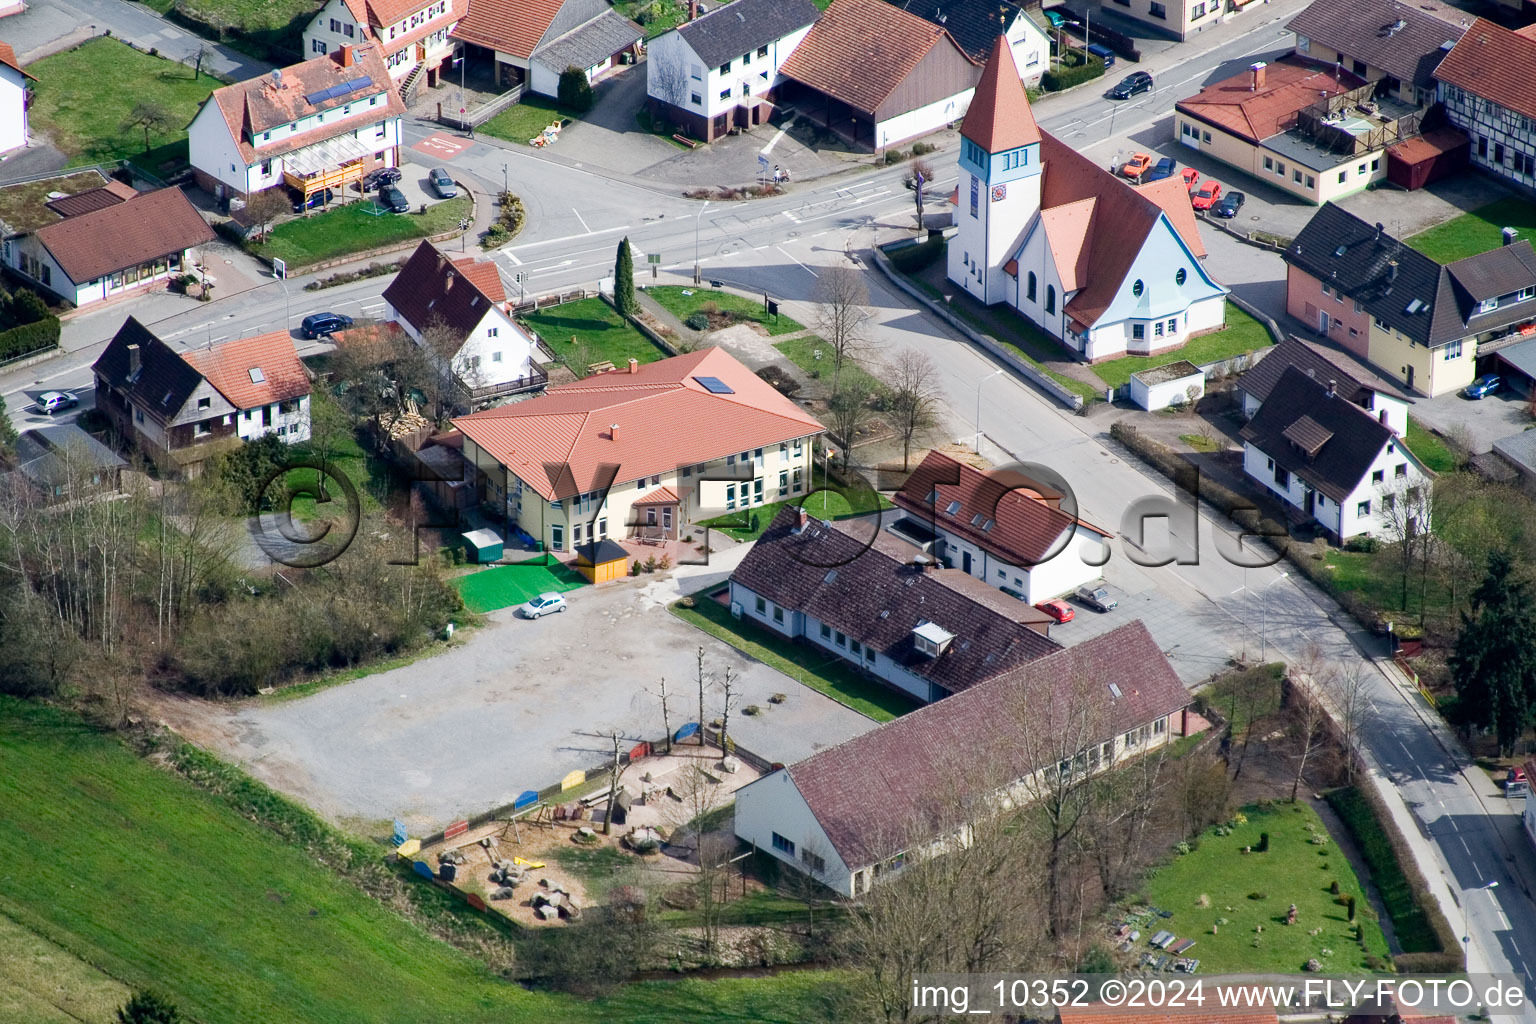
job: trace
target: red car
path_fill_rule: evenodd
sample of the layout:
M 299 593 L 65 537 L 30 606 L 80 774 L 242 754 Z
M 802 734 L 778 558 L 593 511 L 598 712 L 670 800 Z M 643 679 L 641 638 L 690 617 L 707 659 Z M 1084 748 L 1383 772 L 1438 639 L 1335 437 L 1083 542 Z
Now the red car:
M 1075 615 L 1074 609 L 1063 600 L 1052 600 L 1033 605 L 1037 610 L 1043 612 L 1059 623 L 1071 622 Z
M 1200 180 L 1200 175 L 1197 169 L 1186 167 L 1182 173 L 1182 177 L 1186 185 L 1186 189 L 1190 193 L 1194 192 Z
M 1219 183 L 1208 179 L 1191 197 L 1192 207 L 1197 210 L 1210 210 L 1219 199 L 1222 193 L 1222 189 Z

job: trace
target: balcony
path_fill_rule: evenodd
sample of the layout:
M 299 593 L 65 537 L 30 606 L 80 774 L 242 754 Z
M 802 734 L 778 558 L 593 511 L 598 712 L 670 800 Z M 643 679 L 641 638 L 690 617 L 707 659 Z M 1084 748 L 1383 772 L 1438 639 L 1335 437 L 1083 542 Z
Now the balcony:
M 458 381 L 459 387 L 471 408 L 479 408 L 490 402 L 510 395 L 539 390 L 547 385 L 549 375 L 535 367 L 530 375 L 524 376 L 502 383 L 480 386 L 471 386 L 461 378 Z
M 284 159 L 284 179 L 286 184 L 307 197 L 328 188 L 336 189 L 363 179 L 368 162 L 375 151 L 369 144 L 348 134 L 325 140 L 288 155 Z

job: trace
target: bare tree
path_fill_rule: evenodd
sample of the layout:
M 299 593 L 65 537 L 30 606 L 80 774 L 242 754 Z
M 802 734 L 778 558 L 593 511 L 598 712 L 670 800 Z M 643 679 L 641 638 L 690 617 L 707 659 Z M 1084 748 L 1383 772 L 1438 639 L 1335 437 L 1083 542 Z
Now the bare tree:
M 655 690 L 647 688 L 645 692 L 651 696 L 656 698 L 659 704 L 662 716 L 665 735 L 666 753 L 670 754 L 672 749 L 672 731 L 670 725 L 669 695 L 665 677 L 661 677 Z
M 144 133 L 144 151 L 148 152 L 151 148 L 150 137 L 152 132 L 158 132 L 170 126 L 174 121 L 173 116 L 167 108 L 155 101 L 141 100 L 134 103 L 129 112 L 120 123 L 122 130 L 142 129 Z
M 1328 718 L 1327 713 L 1314 689 L 1325 689 L 1324 677 L 1334 671 L 1334 667 L 1326 661 L 1317 645 L 1311 644 L 1290 673 L 1287 706 L 1292 741 L 1295 770 L 1290 800 L 1295 802 L 1309 765 L 1326 739 L 1325 729 Z
M 603 835 L 611 835 L 611 827 L 620 787 L 622 776 L 629 766 L 628 762 L 623 759 L 621 748 L 622 739 L 618 731 L 613 729 L 610 734 L 612 745 L 612 756 L 607 806 L 604 817 Z
M 856 357 L 866 345 L 866 328 L 872 317 L 866 307 L 870 299 L 861 272 L 847 266 L 834 266 L 823 271 L 816 284 L 813 297 L 817 304 L 815 321 L 823 338 L 831 348 L 833 361 L 832 392 L 840 390 L 840 375 L 845 362 Z
M 740 699 L 740 692 L 732 685 L 738 680 L 733 670 L 728 664 L 722 673 L 721 682 L 722 697 L 721 702 L 721 725 L 719 743 L 723 755 L 729 755 L 730 749 L 728 733 L 729 719 L 732 711 Z
M 1361 730 L 1374 714 L 1375 708 L 1368 694 L 1369 676 L 1364 662 L 1352 659 L 1334 667 L 1318 681 L 1322 694 L 1331 705 L 1335 720 L 1341 732 L 1345 753 L 1345 771 L 1348 782 L 1353 783 L 1356 757 L 1356 747 Z
M 936 422 L 935 409 L 939 396 L 937 367 L 928 355 L 916 349 L 909 348 L 902 351 L 897 358 L 890 383 L 889 414 L 897 431 L 901 436 L 903 448 L 903 471 L 907 470 L 914 439 L 918 433 L 933 426 Z
M 483 383 L 483 375 L 476 357 L 464 356 L 462 352 L 466 338 L 465 332 L 450 325 L 440 317 L 435 317 L 422 329 L 420 344 L 432 373 L 423 375 L 419 385 L 434 408 L 433 419 L 440 421 L 458 404 L 468 404 L 470 397 L 469 391 Z
M 848 391 L 837 391 L 828 400 L 828 415 L 833 433 L 842 442 L 841 459 L 844 471 L 849 467 L 853 447 L 856 442 L 858 432 L 870 418 L 870 412 L 864 396 Z
M 216 54 L 212 47 L 205 43 L 200 45 L 195 57 L 194 74 L 194 81 L 202 74 L 201 70 L 205 63 L 210 63 Z
M 280 216 L 288 212 L 290 208 L 290 200 L 284 189 L 276 187 L 254 192 L 248 196 L 245 207 L 246 215 L 264 241 L 269 234 L 272 223 Z
M 1377 490 L 1377 514 L 1387 538 L 1395 544 L 1399 571 L 1401 608 L 1406 612 L 1408 608 L 1409 587 L 1416 564 L 1420 567 L 1421 585 L 1426 575 L 1434 536 L 1429 527 L 1433 505 L 1431 488 L 1426 485 L 1411 487 L 1393 487 L 1385 484 Z M 1423 610 L 1421 601 L 1420 621 L 1422 622 Z
M 704 647 L 698 646 L 696 656 L 697 678 L 698 714 L 698 744 L 701 748 L 705 745 L 706 705 L 706 690 L 709 683 L 709 679 L 704 667 Z
M 689 77 L 682 60 L 653 59 L 647 61 L 647 75 L 646 82 L 649 94 L 672 106 L 682 108 L 687 108 Z
M 1180 758 L 1176 764 L 1176 784 L 1179 789 L 1179 803 L 1184 815 L 1185 835 L 1194 835 L 1227 817 L 1232 787 L 1224 765 L 1212 755 L 1196 753 Z

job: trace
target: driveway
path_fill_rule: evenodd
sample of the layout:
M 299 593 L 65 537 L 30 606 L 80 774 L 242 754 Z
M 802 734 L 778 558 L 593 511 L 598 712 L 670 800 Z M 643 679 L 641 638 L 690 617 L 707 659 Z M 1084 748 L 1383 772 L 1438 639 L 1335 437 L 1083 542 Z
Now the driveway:
M 1490 451 L 1494 441 L 1524 431 L 1532 422 L 1530 399 L 1508 389 L 1475 401 L 1467 399 L 1458 391 L 1445 394 L 1432 399 L 1419 397 L 1411 408 L 1413 417 L 1445 435 L 1455 437 L 1465 433 L 1475 454 Z
M 225 706 L 169 700 L 156 711 L 189 739 L 239 763 L 260 780 L 333 818 L 367 822 L 403 817 L 415 833 L 512 800 L 521 790 L 547 787 L 572 770 L 597 768 L 611 756 L 610 729 L 633 741 L 663 735 L 659 703 L 644 691 L 667 679 L 672 729 L 697 718 L 695 651 L 703 643 L 708 671 L 717 675 L 728 665 L 739 675 L 740 704 L 770 709 L 756 718 L 733 713 L 730 733 L 742 747 L 771 761 L 791 762 L 873 728 L 875 722 L 724 646 L 645 598 L 657 583 L 625 582 L 573 592 L 568 613 L 530 622 L 515 618 L 511 609 L 490 614 L 487 625 L 444 653 L 295 701 L 251 701 Z M 718 717 L 720 694 L 711 692 L 705 714 Z M 781 706 L 767 700 L 775 691 L 790 694 Z

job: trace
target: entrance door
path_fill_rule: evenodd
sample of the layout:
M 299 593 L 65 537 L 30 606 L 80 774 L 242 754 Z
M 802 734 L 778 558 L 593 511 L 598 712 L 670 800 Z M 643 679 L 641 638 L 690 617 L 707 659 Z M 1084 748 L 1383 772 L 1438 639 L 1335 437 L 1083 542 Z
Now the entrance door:
M 972 555 L 968 552 L 963 552 L 962 565 L 963 571 L 967 574 L 971 574 L 972 562 Z
M 1411 389 L 1414 385 L 1415 368 L 1411 365 L 1407 367 L 1406 386 Z
M 1319 311 L 1319 318 L 1318 329 L 1320 334 L 1327 336 L 1329 332 L 1329 325 L 1330 319 L 1329 314 L 1325 311 Z
M 671 535 L 673 514 L 672 509 L 664 506 L 662 509 L 662 524 L 664 532 L 669 536 Z
M 1315 512 L 1315 492 L 1309 488 L 1305 491 L 1304 502 L 1304 511 L 1310 517 L 1314 516 Z

